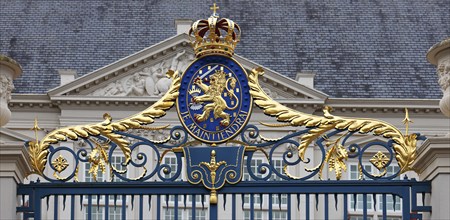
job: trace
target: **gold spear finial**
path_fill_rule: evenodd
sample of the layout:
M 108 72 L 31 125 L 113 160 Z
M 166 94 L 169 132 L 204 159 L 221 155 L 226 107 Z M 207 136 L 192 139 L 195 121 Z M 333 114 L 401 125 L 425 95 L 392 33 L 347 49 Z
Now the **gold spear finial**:
M 413 123 L 413 122 L 409 117 L 409 113 L 408 108 L 405 108 L 405 117 L 403 121 L 402 121 L 404 125 L 405 123 L 406 129 L 406 134 L 404 135 L 408 135 L 409 127 L 409 123 Z
M 32 127 L 30 130 L 34 130 L 35 134 L 36 144 L 37 144 L 39 140 L 38 139 L 38 131 L 43 129 L 39 128 L 38 124 L 38 120 L 37 117 L 35 117 L 33 129 Z

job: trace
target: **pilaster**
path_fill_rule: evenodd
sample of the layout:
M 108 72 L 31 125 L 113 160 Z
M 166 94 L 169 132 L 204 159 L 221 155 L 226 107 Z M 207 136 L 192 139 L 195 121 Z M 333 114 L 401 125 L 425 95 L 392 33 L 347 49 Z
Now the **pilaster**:
M 428 197 L 426 203 L 432 205 L 432 213 L 428 216 L 424 216 L 424 219 L 447 219 L 450 214 L 450 210 L 447 205 L 450 204 L 450 138 L 448 137 L 432 137 L 425 141 L 425 143 L 417 150 L 417 158 L 415 162 L 414 167 L 419 174 L 419 179 L 423 181 L 427 180 L 432 182 L 432 188 L 431 197 Z
M 23 142 L 1 142 L 0 153 L 0 207 L 1 219 L 18 219 L 19 216 L 16 213 L 16 208 L 18 204 L 17 195 L 17 184 L 22 183 L 27 174 L 32 170 L 28 163 L 27 153 L 25 147 L 23 146 Z

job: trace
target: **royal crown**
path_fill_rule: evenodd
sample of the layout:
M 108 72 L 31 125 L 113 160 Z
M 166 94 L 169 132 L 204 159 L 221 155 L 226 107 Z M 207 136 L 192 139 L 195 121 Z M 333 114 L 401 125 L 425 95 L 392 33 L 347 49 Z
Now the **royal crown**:
M 214 13 L 206 20 L 199 20 L 193 23 L 189 33 L 196 56 L 199 57 L 209 54 L 224 54 L 230 56 L 232 56 L 237 43 L 239 42 L 240 38 L 241 31 L 238 25 L 231 20 L 226 18 L 220 18 L 216 11 L 219 7 L 218 8 L 215 3 L 211 9 Z

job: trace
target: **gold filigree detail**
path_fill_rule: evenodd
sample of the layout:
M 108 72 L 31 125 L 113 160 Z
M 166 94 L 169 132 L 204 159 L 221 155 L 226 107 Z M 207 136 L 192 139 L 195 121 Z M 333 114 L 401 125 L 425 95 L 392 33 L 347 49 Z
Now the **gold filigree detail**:
M 416 157 L 416 146 L 415 135 L 404 135 L 394 126 L 382 121 L 373 119 L 365 119 L 347 118 L 335 116 L 330 113 L 331 108 L 326 106 L 323 110 L 324 117 L 304 113 L 291 109 L 271 99 L 262 89 L 258 81 L 258 77 L 263 74 L 263 69 L 259 67 L 249 72 L 249 80 L 250 92 L 256 105 L 264 110 L 265 114 L 276 117 L 279 122 L 288 122 L 292 126 L 304 126 L 312 128 L 308 133 L 302 136 L 298 147 L 299 157 L 303 160 L 308 146 L 316 139 L 332 129 L 345 130 L 352 132 L 367 133 L 371 132 L 375 135 L 390 138 L 394 141 L 393 148 L 396 154 L 396 158 L 401 169 L 401 174 L 412 169 L 412 164 Z
M 153 127 L 143 126 L 139 126 L 135 129 L 141 129 L 151 131 L 162 130 L 170 126 L 170 124 L 168 125 Z
M 274 142 L 278 141 L 282 139 L 282 137 L 280 138 L 268 138 L 261 135 L 259 135 L 260 138 L 265 141 L 270 142 Z
M 169 142 L 171 139 L 171 137 L 169 136 L 163 139 L 158 141 L 156 140 L 148 140 L 151 142 L 155 144 L 163 144 Z
M 217 204 L 217 196 L 215 184 L 216 180 L 216 172 L 219 167 L 227 164 L 226 161 L 222 161 L 216 162 L 216 154 L 215 150 L 212 150 L 211 153 L 211 158 L 210 162 L 202 162 L 198 165 L 204 165 L 211 173 L 211 180 L 212 186 L 210 196 L 210 203 L 213 204 Z
M 358 169 L 359 175 L 358 179 L 360 180 L 363 180 L 363 177 L 362 166 L 359 162 L 358 165 Z
M 320 168 L 319 175 L 319 179 L 322 179 L 322 171 L 325 164 L 326 163 L 328 163 L 329 171 L 331 171 L 335 170 L 336 175 L 336 179 L 339 180 L 342 176 L 342 170 L 346 171 L 347 167 L 345 161 L 347 161 L 348 157 L 348 155 L 347 151 L 340 143 L 341 139 L 348 133 L 341 135 L 336 141 L 330 142 L 332 141 L 328 141 L 324 144 L 329 148 L 325 156 L 324 162 L 322 164 Z
M 264 126 L 271 127 L 288 127 L 292 125 L 289 123 L 281 123 L 283 124 L 277 123 L 278 124 L 268 123 L 262 122 L 260 121 L 259 123 Z
M 88 161 L 90 164 L 90 168 L 88 172 L 90 174 L 93 176 L 94 181 L 97 181 L 97 177 L 99 168 L 102 173 L 106 173 L 106 165 L 109 164 L 109 158 L 107 152 L 107 151 L 109 147 L 109 143 L 102 144 L 92 139 L 89 140 L 95 144 L 95 148 L 89 153 L 88 157 Z
M 69 164 L 66 158 L 65 158 L 61 155 L 60 155 L 52 161 L 52 164 L 55 169 L 58 173 L 60 173 L 66 169 L 69 165 Z
M 389 159 L 385 154 L 380 151 L 378 151 L 370 160 L 371 163 L 379 170 L 380 170 L 386 166 L 389 161 Z
M 79 170 L 79 166 L 77 166 L 75 170 L 74 180 L 75 182 L 79 182 L 78 176 Z
M 167 72 L 168 77 L 172 79 L 172 83 L 167 93 L 158 101 L 148 108 L 141 112 L 113 123 L 112 118 L 108 113 L 104 113 L 104 121 L 99 123 L 86 125 L 72 126 L 54 130 L 45 136 L 41 141 L 31 142 L 29 144 L 31 163 L 33 169 L 33 173 L 43 175 L 48 154 L 48 148 L 51 144 L 55 144 L 61 141 L 66 141 L 67 139 L 76 140 L 79 138 L 87 138 L 91 136 L 102 136 L 115 143 L 122 151 L 125 157 L 125 165 L 129 163 L 131 158 L 131 151 L 129 147 L 129 142 L 121 135 L 114 132 L 119 131 L 125 131 L 131 129 L 138 129 L 145 125 L 152 124 L 156 118 L 164 116 L 167 110 L 173 106 L 178 96 L 181 79 L 178 73 L 171 70 Z

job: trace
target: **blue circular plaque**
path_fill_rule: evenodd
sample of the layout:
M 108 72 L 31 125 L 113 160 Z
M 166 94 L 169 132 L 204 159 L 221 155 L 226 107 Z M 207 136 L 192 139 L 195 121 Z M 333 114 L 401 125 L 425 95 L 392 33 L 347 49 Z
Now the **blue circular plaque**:
M 182 76 L 177 103 L 178 114 L 181 122 L 190 135 L 203 142 L 212 143 L 220 143 L 235 137 L 247 123 L 249 118 L 252 107 L 252 100 L 249 89 L 247 75 L 244 69 L 238 62 L 231 58 L 219 55 L 212 55 L 203 57 L 194 61 L 186 70 Z

